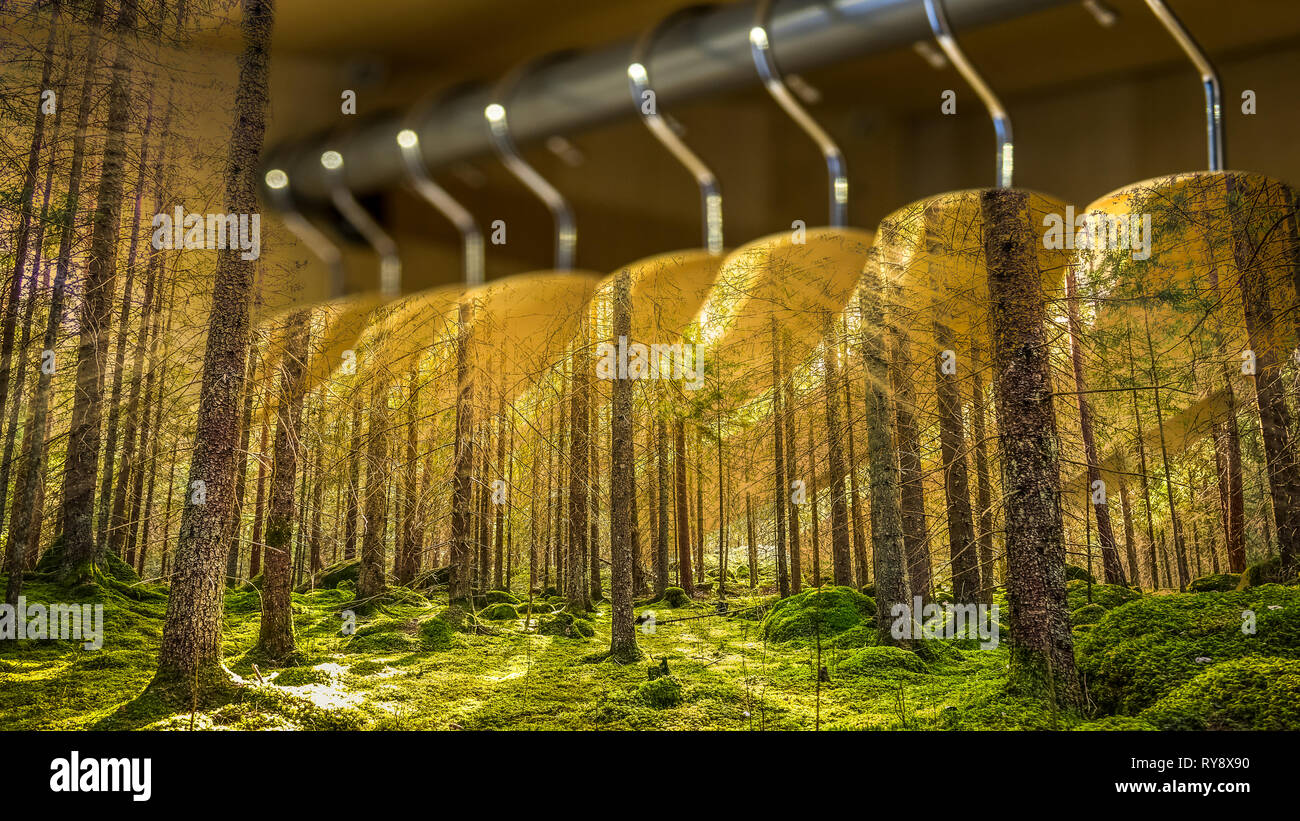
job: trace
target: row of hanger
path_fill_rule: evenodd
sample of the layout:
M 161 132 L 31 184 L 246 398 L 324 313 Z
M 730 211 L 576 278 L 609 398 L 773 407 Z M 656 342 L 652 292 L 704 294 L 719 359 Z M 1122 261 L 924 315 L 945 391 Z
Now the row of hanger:
M 705 314 L 716 320 L 726 298 L 742 290 L 762 290 L 755 275 L 786 279 L 803 264 L 802 276 L 819 279 L 821 304 L 839 313 L 852 292 L 876 238 L 872 232 L 848 226 L 848 182 L 844 154 L 789 89 L 773 56 L 770 24 L 773 0 L 758 0 L 749 39 L 755 68 L 767 92 L 813 142 L 825 160 L 828 179 L 828 226 L 809 230 L 795 249 L 789 230 L 762 237 L 727 254 L 724 249 L 722 198 L 718 179 L 668 123 L 655 97 L 650 66 L 655 42 L 664 29 L 701 10 L 699 6 L 679 10 L 645 32 L 634 45 L 627 71 L 632 102 L 650 132 L 694 178 L 699 190 L 702 221 L 702 247 L 674 253 L 691 264 L 677 266 L 673 274 L 693 281 L 674 283 L 675 310 L 656 309 L 656 315 L 667 313 L 670 318 L 659 330 L 670 335 L 682 331 L 689 322 Z M 598 286 L 600 275 L 573 271 L 577 235 L 573 212 L 563 195 L 523 158 L 510 134 L 509 109 L 512 93 L 522 77 L 539 62 L 513 69 L 494 86 L 483 116 L 497 157 L 513 175 L 546 205 L 554 221 L 554 268 L 484 284 L 484 239 L 472 214 L 435 182 L 424 162 L 415 125 L 429 108 L 417 105 L 394 138 L 402 154 L 408 185 L 457 228 L 461 237 L 463 282 L 456 291 L 492 288 L 505 311 L 512 299 L 528 304 L 527 288 L 544 288 L 551 299 L 556 289 L 567 290 L 571 302 L 584 303 Z M 1014 138 L 1008 111 L 963 52 L 947 18 L 943 0 L 922 1 L 933 36 L 946 56 L 981 99 L 992 121 L 996 137 L 995 189 L 1013 188 Z M 401 293 L 401 262 L 396 243 L 345 186 L 342 170 L 345 159 L 337 150 L 326 150 L 321 156 L 333 206 L 378 256 L 380 300 L 392 301 Z M 1180 20 L 1163 0 L 1144 0 L 1196 67 L 1205 88 L 1209 172 L 1222 172 L 1224 165 L 1221 90 L 1216 70 Z M 330 269 L 334 296 L 343 295 L 343 257 L 338 247 L 298 210 L 287 173 L 276 167 L 265 174 L 266 192 L 287 226 Z M 643 297 L 669 293 L 659 282 L 657 292 L 651 276 L 640 289 Z M 780 318 L 770 311 L 762 319 L 789 324 L 807 311 L 793 311 Z M 806 321 L 796 332 L 812 338 L 820 332 Z M 744 305 L 730 306 L 732 324 Z M 763 330 L 751 321 L 750 337 Z M 646 269 L 645 260 L 629 267 Z

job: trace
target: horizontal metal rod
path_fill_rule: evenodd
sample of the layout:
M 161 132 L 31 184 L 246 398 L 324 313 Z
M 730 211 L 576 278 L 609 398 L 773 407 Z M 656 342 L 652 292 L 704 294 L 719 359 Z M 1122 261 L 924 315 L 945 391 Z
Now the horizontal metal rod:
M 483 111 L 489 100 L 490 81 L 431 108 L 413 127 L 398 113 L 376 115 L 344 131 L 281 144 L 265 155 L 263 172 L 274 167 L 288 171 L 295 200 L 305 206 L 329 201 L 329 183 L 319 161 L 320 153 L 330 148 L 344 155 L 343 181 L 355 194 L 364 195 L 396 185 L 404 178 L 404 159 L 394 137 L 404 126 L 415 128 L 426 165 L 431 169 L 490 152 L 490 138 Z M 933 38 L 922 0 L 776 0 L 768 32 L 777 61 L 785 71 L 800 71 Z M 635 45 L 632 40 L 551 62 L 521 80 L 508 106 L 512 135 L 520 144 L 638 113 L 628 90 L 627 67 Z M 754 3 L 729 4 L 685 18 L 661 32 L 651 57 L 656 93 L 678 101 L 760 82 L 750 51 L 749 33 L 754 20 Z M 1066 0 L 946 0 L 949 17 L 957 33 L 1070 2 Z M 864 89 L 863 98 L 870 100 L 870 89 Z

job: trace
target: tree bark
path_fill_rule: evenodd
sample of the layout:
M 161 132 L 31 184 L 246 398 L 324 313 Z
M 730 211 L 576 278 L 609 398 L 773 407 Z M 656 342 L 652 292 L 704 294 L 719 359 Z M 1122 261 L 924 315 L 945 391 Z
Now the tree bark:
M 233 500 L 233 477 L 249 330 L 249 298 L 251 294 L 253 265 L 234 249 L 219 252 L 203 368 L 194 445 L 188 479 L 155 684 L 177 686 L 182 697 L 227 679 L 221 668 L 221 641 L 223 606 L 222 575 Z M 259 158 L 265 128 L 269 51 L 273 18 L 273 0 L 244 0 L 243 30 L 245 42 L 235 106 L 236 110 L 225 181 L 227 213 L 252 213 L 256 211 Z
M 942 352 L 935 360 L 936 391 L 938 406 L 941 457 L 943 468 L 953 593 L 957 603 L 978 602 L 981 588 L 969 490 L 969 481 L 965 450 L 965 430 L 962 416 L 961 397 L 957 374 L 944 374 Z M 952 330 L 939 323 L 934 324 L 936 343 L 941 352 L 956 351 Z
M 386 536 L 389 507 L 388 501 L 389 415 L 388 401 L 389 381 L 384 373 L 376 372 L 371 377 L 370 409 L 368 417 L 364 512 L 365 532 L 362 539 L 360 564 L 356 595 L 359 600 L 378 595 L 386 591 Z M 376 370 L 382 366 L 376 363 Z
M 834 584 L 848 587 L 853 584 L 848 516 L 845 500 L 845 471 L 840 435 L 837 365 L 835 361 L 837 348 L 833 333 L 833 326 L 828 316 L 825 323 L 825 366 L 824 387 L 830 483 L 830 503 L 832 530 L 832 561 Z
M 786 474 L 783 437 L 783 410 L 782 391 L 783 377 L 777 323 L 774 316 L 770 320 L 772 361 L 772 395 L 774 442 L 774 461 L 775 477 L 774 512 L 776 536 L 776 570 L 779 595 L 783 598 L 790 595 L 790 585 L 787 573 L 786 552 L 786 518 L 783 514 L 789 489 Z
M 1038 260 L 1036 234 L 1026 192 L 998 188 L 981 193 L 990 301 L 993 379 L 1002 463 L 1011 636 L 1010 681 L 1019 690 L 1049 697 L 1055 706 L 1077 706 L 1081 699 L 1065 595 L 1065 548 L 1060 498 L 1059 456 L 1044 305 Z
M 677 550 L 679 585 L 688 596 L 693 596 L 696 590 L 693 579 L 688 504 L 687 500 L 685 420 L 679 416 L 675 423 L 675 487 L 677 522 Z
M 611 659 L 623 663 L 634 661 L 642 656 L 637 645 L 633 606 L 633 553 L 635 542 L 635 482 L 633 412 L 633 384 L 631 380 L 615 378 L 611 384 L 611 425 L 610 442 L 611 494 L 610 505 L 611 527 Z M 631 339 L 630 274 L 625 268 L 615 279 L 613 299 L 613 338 Z
M 262 591 L 262 615 L 259 634 L 258 648 L 267 659 L 280 663 L 288 661 L 295 652 L 291 593 L 292 583 L 289 551 L 295 514 L 295 481 L 302 444 L 302 422 L 311 309 L 297 309 L 285 322 L 285 348 L 281 362 L 269 504 L 266 531 L 265 566 Z

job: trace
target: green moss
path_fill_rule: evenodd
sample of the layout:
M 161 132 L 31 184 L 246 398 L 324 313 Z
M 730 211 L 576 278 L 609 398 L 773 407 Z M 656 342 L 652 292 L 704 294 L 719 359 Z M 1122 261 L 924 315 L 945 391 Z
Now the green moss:
M 661 599 L 669 608 L 680 608 L 690 604 L 690 599 L 681 587 L 667 587 Z
M 332 679 L 327 672 L 306 667 L 290 667 L 282 670 L 272 679 L 272 683 L 282 687 L 301 686 L 310 684 L 329 683 Z
M 1089 605 L 1085 605 L 1072 612 L 1071 617 L 1071 626 L 1078 627 L 1092 625 L 1100 621 L 1109 611 L 1104 607 L 1098 604 L 1093 604 Z
M 1086 675 L 1090 695 L 1103 710 L 1134 715 L 1205 670 L 1203 658 L 1213 663 L 1249 656 L 1266 655 L 1290 658 L 1300 657 L 1300 590 L 1276 585 L 1265 585 L 1244 591 L 1176 594 L 1145 597 L 1112 610 L 1076 643 L 1081 671 Z M 1254 613 L 1255 633 L 1243 633 L 1243 626 L 1249 627 L 1246 611 Z
M 510 620 L 517 619 L 519 615 L 514 605 L 504 602 L 490 604 L 481 610 L 478 615 L 482 618 L 490 620 Z
M 489 605 L 503 603 L 515 605 L 520 604 L 520 599 L 507 591 L 495 590 L 491 590 L 484 594 L 482 598 L 484 599 L 485 603 Z
M 1071 564 L 1066 564 L 1065 573 L 1067 581 L 1078 580 L 1096 582 L 1096 578 L 1087 570 L 1079 566 Z
M 1256 657 L 1246 657 L 1218 664 L 1171 692 L 1141 714 L 1140 718 L 1162 730 L 1300 730 L 1300 660 Z
M 1206 576 L 1191 581 L 1188 586 L 1188 592 L 1224 592 L 1236 589 L 1241 578 L 1241 574 L 1227 573 L 1219 573 Z
M 677 706 L 682 702 L 683 694 L 683 688 L 679 680 L 673 676 L 669 675 L 649 680 L 639 685 L 636 692 L 638 699 L 647 706 L 656 709 L 664 709 Z
M 1126 586 L 1105 584 L 1092 584 L 1091 602 L 1107 609 L 1111 609 L 1142 597 L 1139 592 Z M 1088 595 L 1088 585 L 1086 581 L 1075 580 L 1067 582 L 1067 608 L 1072 612 L 1089 604 Z
M 1267 560 L 1247 567 L 1246 571 L 1242 573 L 1238 581 L 1237 589 L 1242 590 L 1266 584 L 1283 583 L 1288 581 L 1283 575 L 1280 557 L 1274 557 Z
M 423 620 L 418 629 L 418 634 L 422 647 L 427 650 L 438 651 L 449 649 L 452 645 L 456 629 L 452 621 L 445 617 L 445 613 Z
M 318 576 L 316 582 L 316 588 L 340 588 L 342 582 L 346 581 L 351 583 L 353 591 L 359 577 L 360 559 L 352 559 L 338 562 L 323 569 Z
M 1097 720 L 1081 724 L 1074 729 L 1085 731 L 1151 731 L 1156 729 L 1153 725 L 1143 719 L 1127 716 L 1108 716 Z
M 771 641 L 782 642 L 819 635 L 828 637 L 874 620 L 876 605 L 872 599 L 848 587 L 837 586 L 813 589 L 779 601 L 769 610 L 762 627 L 764 636 Z
M 894 646 L 871 646 L 858 650 L 838 664 L 836 670 L 842 675 L 889 677 L 910 673 L 925 673 L 928 668 L 924 661 L 912 651 Z

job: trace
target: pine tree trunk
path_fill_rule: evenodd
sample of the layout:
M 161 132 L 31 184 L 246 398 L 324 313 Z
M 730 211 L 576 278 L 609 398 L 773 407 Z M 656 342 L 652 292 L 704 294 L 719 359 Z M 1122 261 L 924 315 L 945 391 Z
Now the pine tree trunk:
M 862 358 L 866 371 L 865 400 L 870 488 L 871 531 L 877 611 L 876 621 L 879 641 L 883 644 L 896 643 L 891 630 L 897 604 L 911 608 L 902 509 L 899 463 L 892 436 L 889 390 L 890 384 L 884 339 L 883 287 L 877 258 L 872 255 L 866 263 L 860 292 L 860 307 L 862 318 Z
M 957 603 L 973 603 L 979 600 L 980 584 L 965 449 L 965 432 L 962 415 L 961 396 L 957 374 L 944 374 L 942 353 L 935 359 L 936 396 L 937 394 L 941 457 L 943 468 L 953 593 Z M 941 352 L 956 351 L 952 330 L 939 323 L 934 324 L 936 343 Z
M 402 488 L 402 527 L 399 536 L 399 545 L 395 558 L 395 583 L 400 586 L 409 586 L 418 571 L 416 564 L 419 547 L 417 543 L 418 521 L 418 469 L 419 455 L 418 426 L 420 401 L 417 370 L 412 368 L 409 375 L 409 390 L 407 402 L 406 443 Z
M 356 595 L 359 600 L 382 594 L 387 588 L 385 572 L 387 559 L 386 538 L 389 508 L 388 499 L 389 418 L 388 399 L 389 382 L 383 373 L 375 373 L 372 377 L 368 419 L 364 508 L 365 532 L 362 539 L 360 564 Z
M 813 587 L 821 587 L 823 582 L 821 564 L 820 546 L 821 542 L 820 533 L 820 514 L 818 501 L 819 493 L 817 450 L 814 438 L 814 425 L 810 423 L 808 427 L 808 440 L 810 473 L 811 530 L 812 546 L 811 553 L 812 559 Z
M 786 379 L 784 405 L 785 411 L 783 415 L 787 483 L 786 502 L 788 524 L 787 528 L 790 550 L 789 572 L 791 594 L 796 595 L 802 591 L 802 550 L 799 505 L 794 502 L 793 484 L 799 475 L 798 460 L 796 454 L 796 429 L 792 407 L 793 389 L 789 379 Z M 785 360 L 789 355 L 788 343 L 785 347 Z
M 288 661 L 295 651 L 291 594 L 292 582 L 289 551 L 295 514 L 294 490 L 302 441 L 302 419 L 306 382 L 310 309 L 297 309 L 285 322 L 285 346 L 280 371 L 280 381 L 266 535 L 265 566 L 262 591 L 262 615 L 257 649 L 268 659 L 280 663 Z
M 1046 318 L 1037 253 L 1037 236 L 1028 205 L 1028 195 L 1022 191 L 999 189 L 981 193 L 991 312 L 993 382 L 1002 463 L 1011 636 L 1010 681 L 1017 690 L 1048 698 L 1057 706 L 1077 706 L 1081 697 L 1066 602 L 1065 547 L 1060 498 L 1059 455 L 1053 403 Z
M 262 418 L 260 438 L 258 450 L 258 467 L 256 484 L 252 534 L 250 548 L 249 571 L 250 580 L 262 573 L 261 562 L 264 535 L 267 456 L 269 447 L 269 414 L 271 406 L 271 396 L 272 384 L 268 381 L 263 392 L 263 401 L 260 412 Z
M 633 382 L 628 379 L 614 379 L 611 384 L 610 485 L 611 548 L 611 659 L 623 663 L 633 661 L 642 656 L 636 641 L 633 604 L 633 552 L 635 548 L 635 499 L 636 493 L 634 451 L 633 404 Z M 617 277 L 614 284 L 612 336 L 616 339 L 631 339 L 630 274 L 625 268 Z
M 221 668 L 221 641 L 223 606 L 222 575 L 233 503 L 233 479 L 249 332 L 249 300 L 252 288 L 253 265 L 234 250 L 219 252 L 202 376 L 195 437 L 178 540 L 155 685 L 176 685 L 183 700 L 195 688 L 203 689 L 227 678 Z M 225 190 L 227 213 L 254 213 L 257 209 L 258 162 L 265 126 L 269 49 L 273 16 L 273 0 L 244 0 L 243 28 L 245 44 L 236 99 L 235 123 L 226 173 Z
M 746 515 L 748 562 L 749 580 L 751 590 L 756 588 L 758 583 L 758 557 L 755 530 L 755 524 L 752 505 L 752 496 L 746 492 Z
M 845 327 L 845 370 L 842 381 L 844 390 L 845 408 L 845 416 L 848 450 L 847 481 L 855 577 L 856 584 L 859 589 L 869 584 L 870 578 L 870 570 L 866 547 L 864 525 L 859 496 L 860 475 L 856 455 L 852 385 L 848 370 L 847 329 Z M 816 487 L 815 474 L 813 480 L 814 494 Z
M 685 420 L 680 416 L 675 420 L 674 451 L 676 514 L 676 526 L 678 569 L 679 585 L 688 596 L 693 596 L 695 592 L 692 569 L 689 517 L 687 497 L 687 478 Z
M 783 513 L 789 488 L 787 481 L 784 454 L 782 393 L 783 377 L 777 323 L 774 316 L 770 321 L 772 361 L 772 406 L 773 410 L 775 486 L 774 501 L 776 569 L 779 595 L 783 598 L 791 595 L 786 560 L 786 528 L 787 520 Z
M 669 584 L 669 542 L 671 529 L 669 506 L 671 484 L 667 451 L 667 427 L 665 419 L 659 418 L 656 422 L 656 457 L 658 478 L 657 489 L 656 567 L 655 596 L 661 598 Z
M 246 493 L 248 462 L 254 400 L 253 382 L 256 371 L 256 362 L 255 345 L 249 345 L 243 402 L 243 409 L 240 430 L 240 444 L 236 461 L 236 475 L 226 573 L 226 584 L 232 587 L 238 583 L 239 572 L 240 545 L 242 534 L 242 521 L 244 501 Z
M 980 602 L 992 605 L 994 588 L 993 529 L 992 487 L 987 444 L 988 438 L 986 412 L 986 398 L 983 378 L 984 360 L 982 347 L 977 343 L 972 346 L 972 412 L 975 442 L 974 446 L 977 481 L 978 535 L 981 587 Z
M 459 305 L 457 347 L 457 394 L 455 412 L 454 472 L 449 593 L 450 601 L 454 603 L 469 601 L 471 596 L 471 475 L 473 463 L 473 381 L 469 370 L 473 306 L 467 301 Z
M 93 519 L 96 482 L 101 452 L 101 418 L 103 399 L 103 372 L 110 329 L 122 197 L 125 179 L 126 139 L 130 117 L 130 73 L 126 41 L 132 36 L 136 24 L 137 0 L 122 0 L 114 28 L 119 39 L 110 79 L 105 143 L 101 161 L 97 202 L 92 221 L 88 263 L 82 286 L 83 299 L 79 317 L 79 338 L 74 392 L 64 463 L 62 512 L 65 568 L 70 577 L 87 582 L 92 576 L 90 566 L 103 560 L 103 546 L 95 544 Z
M 853 586 L 851 559 L 848 514 L 845 501 L 845 475 L 839 418 L 838 379 L 836 359 L 837 344 L 834 339 L 832 322 L 827 318 L 825 325 L 825 364 L 824 387 L 829 462 L 832 551 L 832 567 L 834 583 L 840 586 Z

